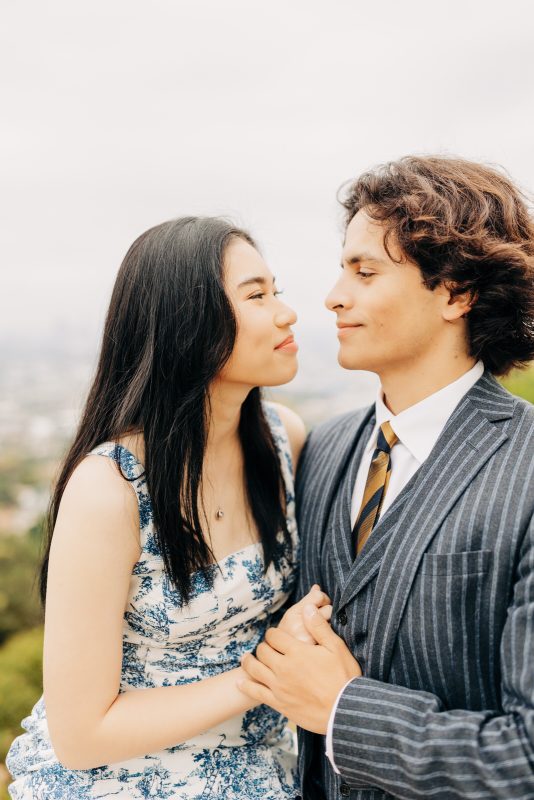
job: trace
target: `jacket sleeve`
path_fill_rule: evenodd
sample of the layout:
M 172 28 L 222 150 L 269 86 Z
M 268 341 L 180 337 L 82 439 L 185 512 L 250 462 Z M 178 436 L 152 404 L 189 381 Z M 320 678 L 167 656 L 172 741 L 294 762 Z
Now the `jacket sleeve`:
M 534 798 L 534 524 L 532 520 L 522 545 L 513 594 L 501 640 L 502 711 L 444 710 L 438 697 L 426 692 L 401 687 L 366 678 L 355 679 L 347 686 L 340 699 L 334 719 L 333 738 L 334 759 L 344 781 L 353 787 L 374 786 L 397 798 L 447 800 L 453 798 L 519 800 Z

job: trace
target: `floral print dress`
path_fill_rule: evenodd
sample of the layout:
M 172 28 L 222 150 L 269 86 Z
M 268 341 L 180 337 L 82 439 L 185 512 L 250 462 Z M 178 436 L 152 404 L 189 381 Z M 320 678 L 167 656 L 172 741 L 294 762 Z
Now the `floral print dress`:
M 286 488 L 288 525 L 292 544 L 286 544 L 281 533 L 275 559 L 264 574 L 261 544 L 253 543 L 192 576 L 193 588 L 190 604 L 186 607 L 164 572 L 162 559 L 155 539 L 151 505 L 141 464 L 123 445 L 104 443 L 92 452 L 116 460 L 135 491 L 138 500 L 142 554 L 133 568 L 123 626 L 123 656 L 120 692 L 140 688 L 181 685 L 213 676 L 239 666 L 241 654 L 255 650 L 291 593 L 296 579 L 297 543 L 291 456 L 286 433 L 274 408 L 266 402 L 265 410 L 280 458 Z M 43 697 L 22 724 L 26 732 L 14 740 L 5 762 L 15 781 L 8 787 L 13 800 L 93 800 L 112 797 L 118 800 L 181 798 L 188 800 L 219 798 L 227 800 L 284 800 L 298 796 L 294 737 L 283 716 L 266 706 L 259 706 L 169 749 L 125 761 L 86 770 L 66 770 L 57 760 L 49 737 Z

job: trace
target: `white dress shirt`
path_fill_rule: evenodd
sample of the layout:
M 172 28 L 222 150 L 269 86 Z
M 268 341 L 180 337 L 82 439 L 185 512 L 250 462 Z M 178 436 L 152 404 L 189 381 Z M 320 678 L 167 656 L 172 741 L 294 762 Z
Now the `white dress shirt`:
M 356 478 L 351 505 L 351 525 L 355 524 L 363 498 L 368 472 L 376 445 L 379 427 L 388 420 L 399 440 L 391 450 L 391 472 L 387 491 L 384 497 L 381 509 L 382 516 L 414 474 L 428 457 L 452 413 L 462 398 L 484 373 L 484 364 L 479 360 L 471 369 L 455 381 L 395 416 L 385 405 L 382 390 L 379 390 L 375 405 L 376 422 L 362 457 Z M 332 709 L 328 725 L 326 739 L 326 754 L 330 761 L 335 772 L 340 774 L 334 762 L 332 736 L 335 715 L 340 698 L 349 682 L 341 690 Z

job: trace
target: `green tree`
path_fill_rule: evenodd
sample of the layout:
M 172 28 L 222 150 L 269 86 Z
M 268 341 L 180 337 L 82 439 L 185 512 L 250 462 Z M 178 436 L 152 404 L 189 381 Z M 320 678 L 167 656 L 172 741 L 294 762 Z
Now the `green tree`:
M 531 367 L 525 370 L 518 370 L 514 371 L 502 381 L 503 385 L 512 393 L 525 399 L 534 404 L 534 368 Z
M 36 536 L 10 536 L 0 537 L 0 645 L 4 643 L 8 637 L 20 631 L 35 627 L 40 624 L 42 617 L 38 598 L 37 583 L 37 568 L 39 557 L 39 544 Z
M 20 725 L 22 719 L 30 713 L 33 706 L 42 693 L 42 666 L 43 628 L 38 628 L 13 635 L 0 649 L 0 767 L 2 767 L 7 752 L 14 738 L 22 732 Z M 5 769 L 0 769 L 0 799 L 8 796 L 2 784 L 2 773 L 6 774 Z

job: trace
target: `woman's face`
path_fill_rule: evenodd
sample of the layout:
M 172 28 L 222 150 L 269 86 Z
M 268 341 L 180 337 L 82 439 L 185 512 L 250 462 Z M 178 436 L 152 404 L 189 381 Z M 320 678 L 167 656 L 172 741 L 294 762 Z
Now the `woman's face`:
M 231 241 L 226 250 L 224 263 L 225 285 L 227 294 L 233 306 L 237 321 L 237 336 L 231 356 L 221 371 L 220 379 L 252 387 L 280 385 L 289 382 L 297 372 L 297 346 L 290 327 L 297 319 L 295 312 L 281 301 L 271 273 L 258 251 L 243 239 L 236 238 Z

